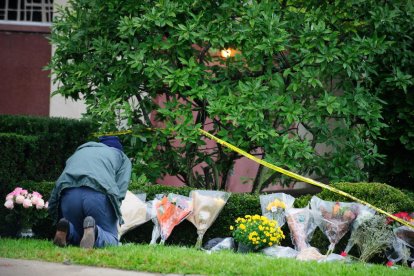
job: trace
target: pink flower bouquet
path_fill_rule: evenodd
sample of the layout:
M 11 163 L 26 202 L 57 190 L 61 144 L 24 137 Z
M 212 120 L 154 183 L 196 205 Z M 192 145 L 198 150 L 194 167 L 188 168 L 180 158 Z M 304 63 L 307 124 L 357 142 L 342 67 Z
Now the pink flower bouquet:
M 27 190 L 20 187 L 16 187 L 12 192 L 7 195 L 5 200 L 4 207 L 10 210 L 10 213 L 6 217 L 6 221 L 12 223 L 16 223 L 16 225 L 22 229 L 29 228 L 35 223 L 37 219 L 41 219 L 46 217 L 47 215 L 48 202 L 45 202 L 42 195 L 34 190 L 31 194 Z

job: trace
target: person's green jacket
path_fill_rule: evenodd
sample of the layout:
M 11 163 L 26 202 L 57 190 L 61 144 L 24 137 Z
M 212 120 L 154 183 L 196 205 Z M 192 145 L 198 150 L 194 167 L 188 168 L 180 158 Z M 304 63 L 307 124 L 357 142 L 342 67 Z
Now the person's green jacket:
M 58 179 L 49 199 L 49 212 L 55 222 L 58 220 L 60 196 L 63 189 L 84 186 L 92 188 L 107 195 L 114 209 L 120 224 L 124 223 L 123 222 L 120 210 L 120 205 L 126 194 L 130 180 L 131 174 L 131 163 L 127 156 L 121 151 L 115 148 L 106 145 L 102 143 L 92 142 L 88 142 L 78 147 L 74 154 L 66 161 L 66 165 L 64 170 Z

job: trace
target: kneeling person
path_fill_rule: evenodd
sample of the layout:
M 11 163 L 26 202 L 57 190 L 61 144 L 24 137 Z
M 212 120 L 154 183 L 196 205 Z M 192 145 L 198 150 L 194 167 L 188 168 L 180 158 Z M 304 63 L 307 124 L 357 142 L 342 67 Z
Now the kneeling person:
M 102 247 L 110 245 L 118 245 L 118 224 L 122 222 L 120 207 L 127 191 L 131 175 L 131 162 L 123 152 L 123 148 L 117 136 L 104 136 L 99 138 L 100 142 L 88 142 L 78 147 L 74 154 L 66 161 L 66 165 L 53 190 L 49 202 L 49 212 L 57 224 L 57 230 L 53 241 L 57 246 L 78 245 L 84 248 Z

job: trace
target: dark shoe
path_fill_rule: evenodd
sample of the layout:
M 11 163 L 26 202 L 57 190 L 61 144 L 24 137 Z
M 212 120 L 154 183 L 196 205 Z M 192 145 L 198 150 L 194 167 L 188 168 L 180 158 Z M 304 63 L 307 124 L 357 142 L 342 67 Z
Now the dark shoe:
M 90 216 L 89 216 L 85 218 L 83 223 L 84 233 L 80 243 L 80 247 L 85 248 L 93 248 L 95 241 L 95 236 L 96 227 L 94 218 Z
M 57 228 L 53 242 L 56 245 L 61 247 L 65 247 L 67 244 L 66 240 L 69 232 L 69 222 L 67 219 L 63 218 L 59 220 L 59 221 L 57 224 Z

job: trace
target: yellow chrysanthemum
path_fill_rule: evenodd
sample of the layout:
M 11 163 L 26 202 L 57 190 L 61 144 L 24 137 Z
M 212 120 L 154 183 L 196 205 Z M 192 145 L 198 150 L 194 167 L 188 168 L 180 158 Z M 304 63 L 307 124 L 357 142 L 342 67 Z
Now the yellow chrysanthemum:
M 273 244 L 279 244 L 279 241 L 284 237 L 280 227 L 272 227 L 272 225 L 276 225 L 274 221 L 269 219 L 266 217 L 256 214 L 254 215 L 246 215 L 242 217 L 236 218 L 236 226 L 230 226 L 235 241 L 244 243 L 252 246 L 256 249 L 260 249 L 264 247 L 269 246 L 269 243 Z
M 277 208 L 285 209 L 286 208 L 286 204 L 284 202 L 277 199 L 273 200 L 275 201 L 270 202 L 266 208 L 268 211 L 269 209 L 269 211 L 274 209 L 274 208 L 278 209 Z

